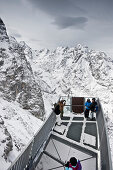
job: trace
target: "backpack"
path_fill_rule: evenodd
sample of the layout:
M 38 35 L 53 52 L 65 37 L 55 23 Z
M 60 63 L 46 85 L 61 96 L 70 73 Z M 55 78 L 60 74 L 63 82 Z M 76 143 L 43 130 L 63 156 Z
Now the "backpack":
M 58 103 L 55 107 L 54 111 L 56 115 L 59 115 L 60 113 L 60 107 Z
M 72 166 L 70 162 L 69 166 L 71 168 L 73 169 L 71 170 L 82 170 L 82 169 L 79 159 L 75 168 L 73 167 Z
M 73 169 L 71 170 L 78 170 L 78 163 L 77 166 L 75 168 L 71 166 L 73 165 L 69 164 L 69 167 Z

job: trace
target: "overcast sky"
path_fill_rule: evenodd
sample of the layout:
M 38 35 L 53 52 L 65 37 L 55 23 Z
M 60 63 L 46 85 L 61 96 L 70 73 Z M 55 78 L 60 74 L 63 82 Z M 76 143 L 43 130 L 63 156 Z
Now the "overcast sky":
M 24 40 L 30 46 L 34 49 L 38 49 L 45 48 L 54 49 L 59 46 L 67 46 L 72 47 L 78 44 L 86 45 L 90 48 L 98 50 L 104 51 L 113 55 L 113 0 L 0 0 L 0 16 L 3 20 L 7 28 L 8 34 L 13 36 L 19 41 Z

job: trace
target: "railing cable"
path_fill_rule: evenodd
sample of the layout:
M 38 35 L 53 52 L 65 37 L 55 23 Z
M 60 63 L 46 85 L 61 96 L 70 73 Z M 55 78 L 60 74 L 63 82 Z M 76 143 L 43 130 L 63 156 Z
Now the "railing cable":
M 60 166 L 53 168 L 47 170 L 51 170 L 59 168 L 64 167 L 63 165 L 61 166 Z
M 70 153 L 71 147 L 70 148 L 67 156 L 66 163 L 68 158 L 68 157 Z
M 55 145 L 53 141 L 53 140 L 52 138 L 52 142 L 58 155 L 60 160 L 61 160 L 61 158 Z

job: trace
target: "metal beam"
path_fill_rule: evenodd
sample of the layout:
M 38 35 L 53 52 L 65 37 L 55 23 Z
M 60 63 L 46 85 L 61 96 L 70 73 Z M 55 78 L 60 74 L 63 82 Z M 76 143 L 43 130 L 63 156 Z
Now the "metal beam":
M 55 157 L 46 151 L 42 152 L 45 154 L 56 161 L 64 166 L 65 164 L 63 161 Z

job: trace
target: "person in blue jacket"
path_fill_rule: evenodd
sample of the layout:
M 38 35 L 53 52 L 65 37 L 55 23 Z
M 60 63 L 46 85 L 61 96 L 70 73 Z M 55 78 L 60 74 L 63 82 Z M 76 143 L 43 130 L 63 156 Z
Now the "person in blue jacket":
M 76 157 L 72 157 L 71 156 L 70 161 L 68 161 L 65 165 L 65 170 L 82 170 L 82 167 L 80 161 L 75 158 Z
M 89 117 L 89 113 L 91 104 L 90 98 L 89 100 L 88 98 L 85 104 L 85 106 L 86 108 L 84 113 L 86 119 L 87 118 Z

